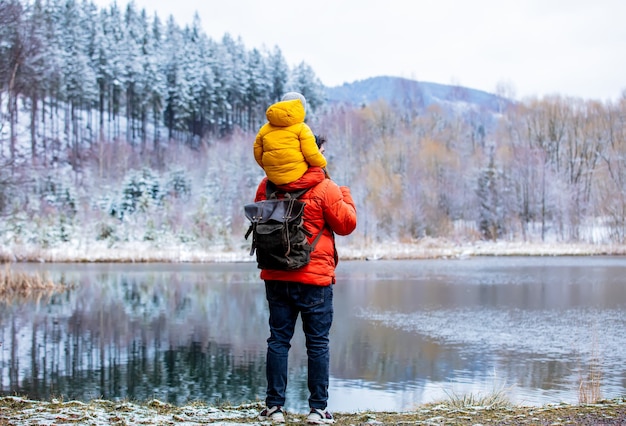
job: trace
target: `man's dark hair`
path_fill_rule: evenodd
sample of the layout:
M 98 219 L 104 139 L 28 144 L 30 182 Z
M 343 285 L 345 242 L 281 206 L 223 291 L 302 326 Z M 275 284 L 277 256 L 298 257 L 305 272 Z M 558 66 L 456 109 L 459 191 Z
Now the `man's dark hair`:
M 319 148 L 321 148 L 327 141 L 326 137 L 323 135 L 315 135 L 315 140 L 318 147 Z

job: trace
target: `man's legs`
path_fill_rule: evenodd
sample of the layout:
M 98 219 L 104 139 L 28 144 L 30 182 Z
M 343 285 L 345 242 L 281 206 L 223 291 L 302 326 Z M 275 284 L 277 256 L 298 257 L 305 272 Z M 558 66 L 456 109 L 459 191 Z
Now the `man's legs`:
M 266 401 L 267 407 L 284 406 L 287 382 L 288 364 L 288 354 L 298 314 L 301 314 L 307 349 L 308 361 L 308 369 L 309 407 L 323 410 L 327 407 L 329 380 L 329 334 L 333 318 L 333 286 L 322 286 L 308 285 L 295 282 L 266 281 L 266 293 L 270 314 L 270 337 L 268 341 L 266 373 L 268 383 Z
M 290 283 L 278 281 L 266 281 L 266 295 L 269 307 L 269 316 L 270 336 L 267 341 L 266 370 L 267 385 L 266 402 L 267 407 L 281 406 L 285 405 L 288 368 L 288 354 L 290 347 L 290 342 L 294 332 L 298 311 L 293 305 L 289 296 L 289 289 Z
M 316 286 L 300 284 L 301 296 L 299 304 L 306 341 L 308 360 L 308 386 L 310 394 L 309 401 L 310 408 L 325 410 L 327 405 L 328 397 L 330 359 L 329 352 L 329 334 L 333 318 L 333 286 Z

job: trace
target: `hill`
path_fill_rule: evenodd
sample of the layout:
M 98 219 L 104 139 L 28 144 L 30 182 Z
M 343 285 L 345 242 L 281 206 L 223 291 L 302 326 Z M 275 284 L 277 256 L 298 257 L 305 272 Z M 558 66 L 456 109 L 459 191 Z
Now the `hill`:
M 326 101 L 332 105 L 341 104 L 355 106 L 366 105 L 379 100 L 384 100 L 395 106 L 421 109 L 433 104 L 453 106 L 465 105 L 492 112 L 499 112 L 512 101 L 490 93 L 465 87 L 418 81 L 399 77 L 379 76 L 344 84 L 340 86 L 326 88 Z

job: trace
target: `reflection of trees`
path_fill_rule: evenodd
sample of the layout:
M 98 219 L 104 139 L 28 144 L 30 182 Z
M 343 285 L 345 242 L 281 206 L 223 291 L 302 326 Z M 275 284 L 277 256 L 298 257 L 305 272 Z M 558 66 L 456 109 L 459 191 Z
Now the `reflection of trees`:
M 33 367 L 43 367 L 44 371 L 35 370 L 20 381 L 19 390 L 32 398 L 45 399 L 61 395 L 74 399 L 104 398 L 109 399 L 127 398 L 141 400 L 156 398 L 176 404 L 180 404 L 197 399 L 209 400 L 214 402 L 227 401 L 235 402 L 253 400 L 263 393 L 265 388 L 264 369 L 264 358 L 257 353 L 238 355 L 230 347 L 213 344 L 203 347 L 195 341 L 184 347 L 176 347 L 156 352 L 134 342 L 129 347 L 107 351 L 105 359 L 98 360 L 90 368 L 76 369 L 73 364 L 58 363 L 48 370 L 48 363 L 33 358 Z M 71 361 L 86 354 L 75 351 Z
M 81 276 L 81 283 L 75 291 L 53 297 L 49 304 L 37 306 L 32 303 L 10 307 L 0 317 L 0 326 L 14 321 L 10 329 L 2 328 L 0 339 L 10 354 L 10 360 L 0 359 L 1 390 L 24 392 L 38 399 L 62 394 L 71 398 L 124 397 L 139 399 L 158 397 L 177 402 L 195 398 L 236 401 L 256 398 L 264 389 L 264 353 L 267 322 L 263 287 L 254 274 L 224 273 L 149 272 L 140 270 L 139 275 L 131 272 L 87 274 Z

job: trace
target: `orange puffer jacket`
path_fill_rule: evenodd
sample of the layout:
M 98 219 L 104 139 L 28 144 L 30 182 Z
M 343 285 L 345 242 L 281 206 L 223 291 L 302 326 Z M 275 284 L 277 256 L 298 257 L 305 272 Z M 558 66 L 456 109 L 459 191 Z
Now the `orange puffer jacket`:
M 274 270 L 266 269 L 261 271 L 260 277 L 264 280 L 294 281 L 306 284 L 325 286 L 335 283 L 335 270 L 336 266 L 335 253 L 334 233 L 341 235 L 347 235 L 355 230 L 357 222 L 355 205 L 348 187 L 340 186 L 326 176 L 324 171 L 318 167 L 311 167 L 300 179 L 290 184 L 279 186 L 279 190 L 292 192 L 305 188 L 311 188 L 298 199 L 306 203 L 304 211 L 304 226 L 313 235 L 309 239 L 310 243 L 321 231 L 323 233 L 311 255 L 311 260 L 309 264 L 299 269 L 291 271 Z M 257 189 L 255 201 L 265 200 L 267 178 L 264 178 Z

